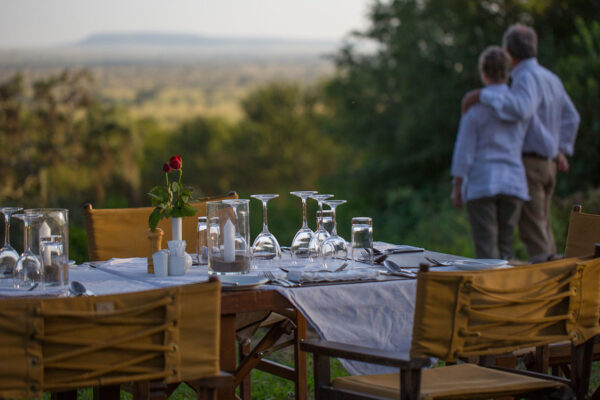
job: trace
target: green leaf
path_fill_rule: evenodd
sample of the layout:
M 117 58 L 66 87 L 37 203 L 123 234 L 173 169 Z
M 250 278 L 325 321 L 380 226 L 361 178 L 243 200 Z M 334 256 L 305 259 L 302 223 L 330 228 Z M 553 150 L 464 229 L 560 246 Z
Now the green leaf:
M 159 208 L 155 208 L 149 216 L 149 217 L 148 221 L 150 230 L 153 231 L 155 230 L 157 225 L 161 218 L 161 209 Z
M 171 184 L 171 187 L 172 191 L 179 193 L 183 188 L 181 184 L 180 185 L 177 181 L 173 181 Z
M 195 215 L 198 211 L 197 209 L 187 204 L 183 207 L 182 211 L 185 217 L 186 216 L 195 216 Z

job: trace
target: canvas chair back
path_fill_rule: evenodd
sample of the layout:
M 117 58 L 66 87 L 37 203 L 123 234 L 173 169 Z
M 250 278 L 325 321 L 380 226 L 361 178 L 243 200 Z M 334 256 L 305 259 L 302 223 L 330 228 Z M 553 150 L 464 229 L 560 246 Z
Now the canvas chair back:
M 574 258 L 527 266 L 484 271 L 462 272 L 419 272 L 411 353 L 413 357 L 433 356 L 448 361 L 454 361 L 462 357 L 504 353 L 523 348 L 570 340 L 575 344 L 580 344 L 599 333 L 600 273 L 600 258 L 578 259 Z
M 0 353 L 3 359 L 0 365 L 0 397 L 8 398 L 41 397 L 43 391 L 60 391 L 95 385 L 106 385 L 163 378 L 167 383 L 219 375 L 220 281 L 209 282 L 134 293 L 102 296 L 57 298 L 6 298 L 0 300 Z
M 565 257 L 581 257 L 594 254 L 594 247 L 596 243 L 600 243 L 600 215 L 589 214 L 583 213 L 581 205 L 575 205 L 571 213 L 567 237 L 565 252 Z
M 152 207 L 109 209 L 93 209 L 92 204 L 85 204 L 84 212 L 88 242 L 89 259 L 94 261 L 107 260 L 111 258 L 146 257 L 149 253 L 149 241 L 147 237 L 148 227 L 148 218 L 153 209 Z M 224 196 L 206 197 L 197 202 L 192 204 L 198 211 L 195 217 L 189 217 L 183 218 L 182 237 L 187 243 L 187 253 L 195 252 L 197 233 L 197 216 L 206 216 L 206 202 L 228 199 L 238 199 L 236 191 Z M 171 225 L 170 220 L 162 219 L 157 226 L 165 232 L 161 248 L 166 248 L 167 241 L 171 239 Z

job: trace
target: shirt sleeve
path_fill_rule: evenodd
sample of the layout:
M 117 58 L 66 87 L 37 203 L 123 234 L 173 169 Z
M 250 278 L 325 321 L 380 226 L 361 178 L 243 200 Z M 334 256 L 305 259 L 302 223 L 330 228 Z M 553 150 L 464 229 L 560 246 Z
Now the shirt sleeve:
M 528 119 L 535 113 L 541 101 L 534 78 L 529 72 L 522 72 L 513 82 L 508 92 L 501 93 L 485 88 L 482 89 L 480 95 L 480 103 L 491 106 L 499 117 L 505 121 L 516 122 Z
M 561 114 L 560 138 L 559 141 L 559 151 L 564 154 L 569 155 L 573 154 L 576 136 L 580 121 L 580 117 L 575 107 L 565 90 L 564 95 L 564 103 Z
M 451 175 L 454 177 L 459 177 L 466 178 L 473 163 L 477 144 L 476 123 L 473 111 L 471 110 L 462 116 L 459 124 L 459 128 L 455 144 L 451 169 Z

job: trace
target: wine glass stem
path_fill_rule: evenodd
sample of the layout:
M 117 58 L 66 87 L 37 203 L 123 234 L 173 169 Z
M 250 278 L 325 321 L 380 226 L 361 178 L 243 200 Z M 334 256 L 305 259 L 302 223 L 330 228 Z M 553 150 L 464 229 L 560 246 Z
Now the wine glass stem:
M 263 233 L 269 233 L 267 221 L 267 204 L 268 200 L 262 200 L 263 208 Z
M 5 219 L 5 227 L 4 246 L 2 247 L 7 247 L 9 244 L 10 224 L 10 215 L 9 213 L 5 213 L 4 215 Z
M 319 223 L 318 229 L 320 232 L 323 228 L 323 205 L 322 201 L 319 201 L 318 203 L 320 211 L 320 214 Z
M 30 224 L 28 219 L 24 218 L 23 220 L 24 224 L 24 242 L 23 246 L 24 248 L 24 252 L 30 252 L 30 242 L 29 238 L 30 232 Z
M 308 227 L 307 220 L 307 215 L 306 202 L 306 198 L 301 198 L 303 211 L 303 219 L 302 228 L 306 228 Z
M 336 212 L 336 208 L 334 205 L 332 208 L 331 206 L 332 212 L 333 225 L 332 230 L 332 236 L 337 236 L 337 231 Z

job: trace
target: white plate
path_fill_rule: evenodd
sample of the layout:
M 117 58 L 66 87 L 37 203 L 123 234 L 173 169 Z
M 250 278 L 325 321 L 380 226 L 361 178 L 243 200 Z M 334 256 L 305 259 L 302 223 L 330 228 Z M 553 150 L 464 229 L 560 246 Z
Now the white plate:
M 501 267 L 507 264 L 509 261 L 498 259 L 475 259 L 473 260 L 459 260 L 453 261 L 453 265 L 460 270 L 480 270 L 493 269 Z
M 264 277 L 249 275 L 223 275 L 218 277 L 222 284 L 222 290 L 244 290 L 260 286 L 268 282 L 268 280 Z

